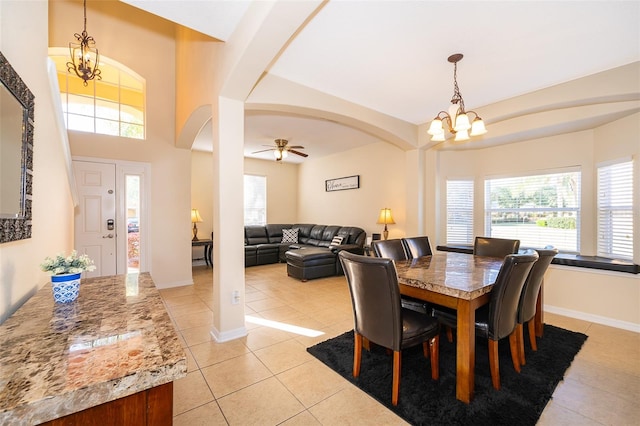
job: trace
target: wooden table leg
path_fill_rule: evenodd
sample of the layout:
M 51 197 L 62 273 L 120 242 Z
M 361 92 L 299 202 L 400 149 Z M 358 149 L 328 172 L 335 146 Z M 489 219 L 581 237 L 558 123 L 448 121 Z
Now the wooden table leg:
M 540 288 L 536 304 L 536 313 L 534 319 L 535 329 L 535 333 L 537 337 L 543 337 L 544 320 L 543 301 L 544 280 L 543 280 Z
M 456 379 L 456 398 L 466 403 L 470 403 L 473 397 L 474 388 L 475 360 L 475 307 L 467 300 L 459 300 L 457 311 L 457 342 Z

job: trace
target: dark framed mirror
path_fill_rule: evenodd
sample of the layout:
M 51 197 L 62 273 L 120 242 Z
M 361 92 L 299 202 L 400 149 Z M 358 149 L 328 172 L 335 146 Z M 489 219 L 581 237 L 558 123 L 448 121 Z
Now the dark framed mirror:
M 0 243 L 15 241 L 31 237 L 32 219 L 33 154 L 34 122 L 34 96 L 1 52 L 0 53 Z

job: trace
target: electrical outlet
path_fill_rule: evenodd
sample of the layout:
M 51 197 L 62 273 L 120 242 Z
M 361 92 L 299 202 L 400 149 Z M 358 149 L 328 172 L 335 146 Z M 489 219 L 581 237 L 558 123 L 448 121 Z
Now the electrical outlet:
M 232 292 L 232 304 L 239 304 L 240 300 L 240 294 L 238 290 L 236 290 Z

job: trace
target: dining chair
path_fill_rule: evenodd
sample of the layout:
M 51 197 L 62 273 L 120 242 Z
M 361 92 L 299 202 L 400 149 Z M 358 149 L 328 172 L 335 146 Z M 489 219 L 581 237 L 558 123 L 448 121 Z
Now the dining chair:
M 520 358 L 520 364 L 525 366 L 524 341 L 524 323 L 527 323 L 530 343 L 533 351 L 537 351 L 535 328 L 535 323 L 534 319 L 536 312 L 538 295 L 543 281 L 544 276 L 552 260 L 558 253 L 558 249 L 551 247 L 535 250 L 540 257 L 531 270 L 522 290 L 519 302 L 518 311 L 517 329 Z
M 412 259 L 410 252 L 406 250 L 405 245 L 401 239 L 392 239 L 390 240 L 384 240 L 372 241 L 372 246 L 375 257 L 392 259 L 393 260 L 407 260 Z M 430 306 L 427 302 L 407 296 L 401 296 L 401 303 L 404 308 L 411 309 L 421 313 L 431 315 L 432 308 Z
M 411 258 L 406 252 L 403 244 L 401 239 L 391 239 L 387 240 L 380 240 L 372 241 L 372 246 L 375 257 L 386 258 L 394 260 L 406 260 Z
M 422 344 L 425 357 L 430 359 L 432 380 L 439 380 L 439 323 L 435 318 L 401 307 L 400 293 L 395 266 L 392 260 L 387 258 L 378 258 L 354 254 L 346 251 L 341 251 L 338 255 L 348 282 L 354 313 L 354 353 L 353 376 L 358 377 L 360 372 L 363 338 L 393 351 L 392 405 L 397 405 L 399 397 L 402 349 Z
M 405 251 L 410 258 L 416 258 L 429 255 L 432 255 L 432 252 L 428 236 L 421 236 L 417 237 L 403 238 L 402 241 Z
M 509 339 L 512 362 L 515 370 L 520 373 L 520 360 L 516 329 L 517 325 L 520 296 L 526 280 L 534 264 L 540 258 L 536 252 L 529 254 L 511 254 L 506 256 L 490 293 L 490 300 L 488 304 L 484 305 L 476 310 L 475 329 L 477 335 L 488 339 L 489 358 L 492 384 L 495 389 L 500 389 L 499 363 L 498 352 L 498 341 L 506 337 Z M 455 328 L 457 324 L 456 310 L 442 309 L 436 306 L 433 310 L 434 315 L 442 324 Z
M 475 237 L 474 243 L 473 254 L 478 256 L 495 257 L 503 258 L 507 255 L 517 253 L 519 248 L 520 242 L 519 240 L 485 237 Z M 449 342 L 453 342 L 453 335 L 451 327 L 445 326 L 446 335 Z
M 473 254 L 479 256 L 500 257 L 504 257 L 509 254 L 519 253 L 518 252 L 520 241 L 518 240 L 487 237 L 475 237 L 474 243 Z

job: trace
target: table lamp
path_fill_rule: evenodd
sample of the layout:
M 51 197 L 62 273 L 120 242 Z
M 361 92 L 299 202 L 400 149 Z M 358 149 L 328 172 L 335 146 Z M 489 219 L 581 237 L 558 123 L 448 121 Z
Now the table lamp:
M 381 209 L 379 217 L 377 221 L 377 224 L 383 224 L 385 225 L 383 233 L 384 240 L 387 240 L 388 236 L 388 233 L 387 224 L 395 224 L 395 222 L 392 216 L 391 209 L 387 208 L 382 208 L 384 209 Z
M 193 237 L 192 241 L 198 241 L 197 232 L 198 232 L 196 223 L 204 222 L 203 221 L 197 209 L 192 209 L 191 212 L 191 221 L 193 224 Z

